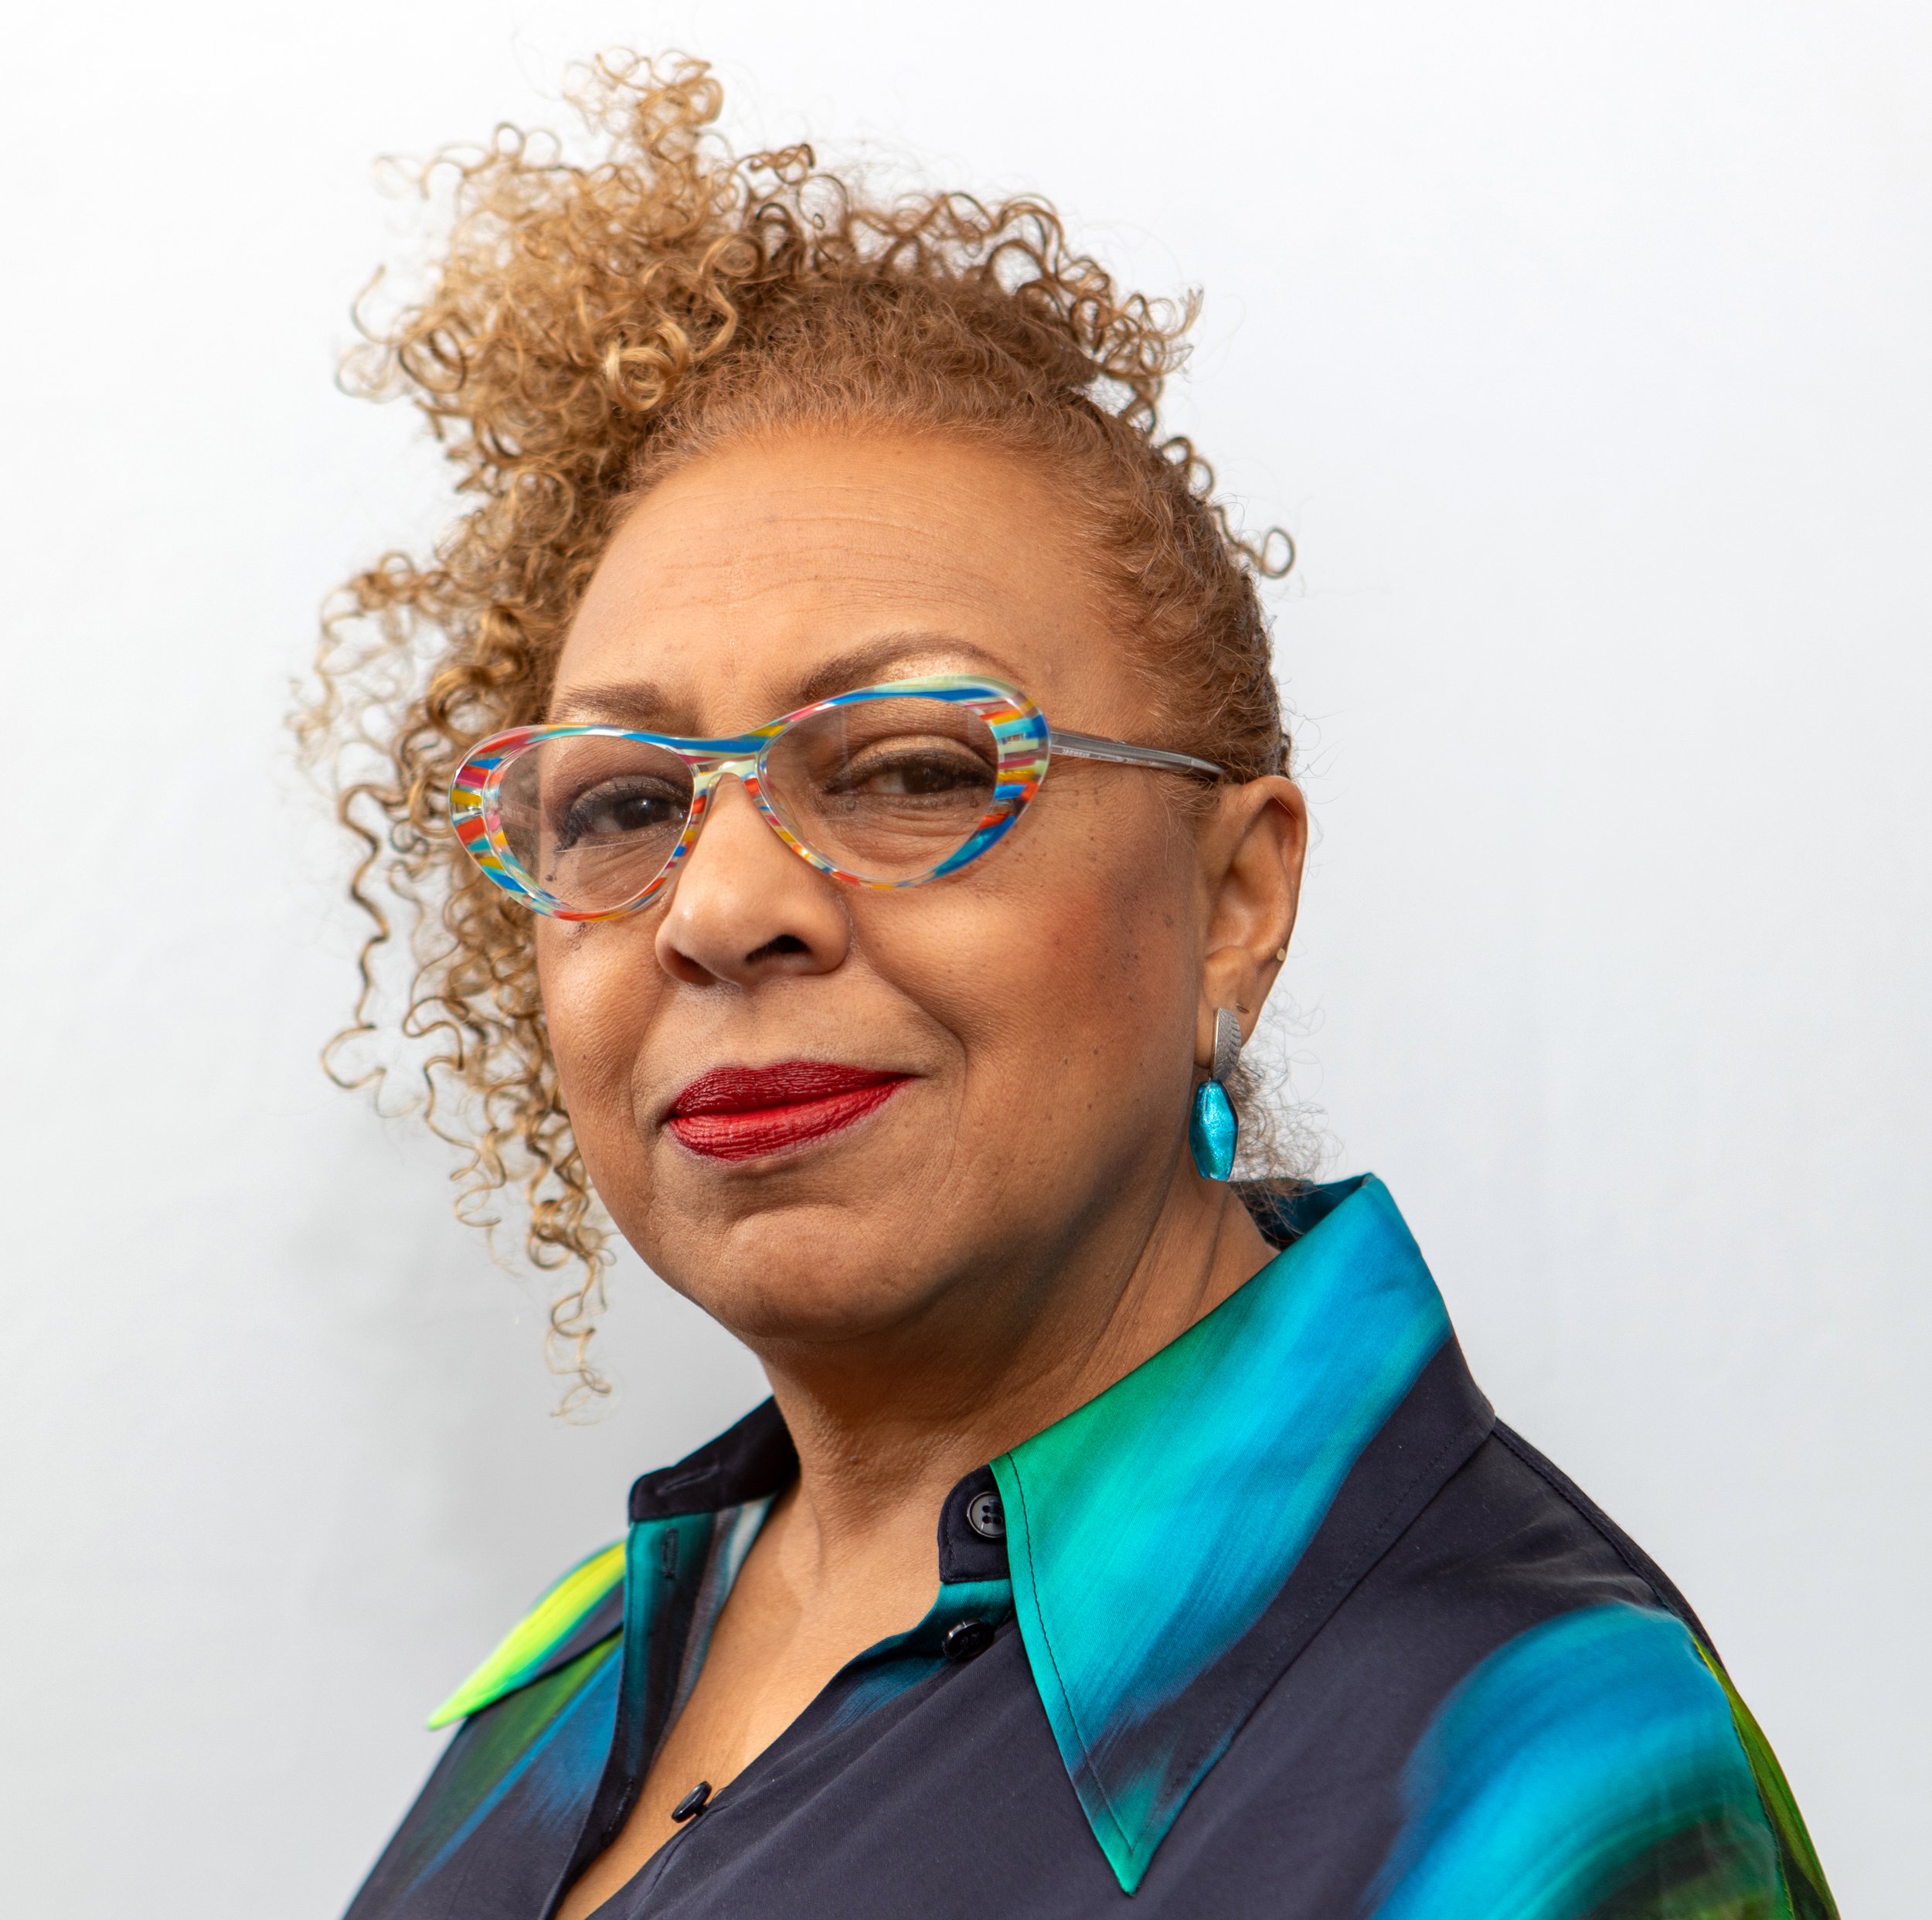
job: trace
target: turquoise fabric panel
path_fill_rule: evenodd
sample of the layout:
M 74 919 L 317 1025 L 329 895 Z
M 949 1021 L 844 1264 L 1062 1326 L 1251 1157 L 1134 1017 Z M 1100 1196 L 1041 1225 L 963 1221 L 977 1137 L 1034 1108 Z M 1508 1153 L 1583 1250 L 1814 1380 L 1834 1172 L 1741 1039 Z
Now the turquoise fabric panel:
M 1376 1920 L 1566 1920 L 1628 1911 L 1649 1920 L 1766 1920 L 1786 1912 L 1771 1833 L 1726 1697 L 1685 1628 L 1672 1616 L 1615 1602 L 1565 1615 L 1520 1635 L 1480 1665 L 1449 1697 L 1412 1756 L 1403 1779 L 1406 1825 L 1377 1883 L 1371 1907 Z
M 1254 1626 L 1306 1548 L 1353 1464 L 1451 1332 L 1446 1312 L 1420 1253 L 1385 1187 L 1369 1177 L 1208 1317 L 1101 1395 L 992 1464 L 1006 1509 L 1015 1609 L 1037 1687 L 1087 1816 L 1122 1886 L 1131 1891 L 1211 1758 L 1175 1778 L 1180 1717 L 1161 1714 Z

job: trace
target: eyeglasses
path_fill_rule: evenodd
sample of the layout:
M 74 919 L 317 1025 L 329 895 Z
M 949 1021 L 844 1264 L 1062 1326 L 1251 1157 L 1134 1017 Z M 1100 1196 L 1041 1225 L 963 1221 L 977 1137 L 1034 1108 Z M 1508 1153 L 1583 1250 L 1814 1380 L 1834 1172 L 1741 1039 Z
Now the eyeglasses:
M 1026 695 L 1000 680 L 944 676 L 897 681 L 842 693 L 728 739 L 687 739 L 597 724 L 528 726 L 493 736 L 472 749 L 451 785 L 450 813 L 460 841 L 489 880 L 538 913 L 569 921 L 600 921 L 641 910 L 662 894 L 696 840 L 718 782 L 738 778 L 777 837 L 815 869 L 848 883 L 878 889 L 914 886 L 961 870 L 1003 839 L 1035 796 L 1053 757 L 1073 757 L 1219 778 L 1225 769 L 1192 756 L 1055 729 Z

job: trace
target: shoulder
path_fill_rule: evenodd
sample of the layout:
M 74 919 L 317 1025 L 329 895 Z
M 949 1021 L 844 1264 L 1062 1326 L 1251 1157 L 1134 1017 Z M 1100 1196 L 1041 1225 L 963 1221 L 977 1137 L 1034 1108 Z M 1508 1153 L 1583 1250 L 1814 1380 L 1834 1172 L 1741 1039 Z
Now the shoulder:
M 587 1556 L 550 1585 L 483 1662 L 432 1714 L 427 1724 L 434 1729 L 468 1717 L 509 1694 L 564 1666 L 617 1633 L 621 1626 L 621 1591 L 625 1561 L 625 1544 L 621 1540 Z
M 1708 1649 L 1712 1643 L 1685 1597 L 1655 1561 L 1553 1463 L 1499 1421 L 1439 1489 L 1366 1582 L 1366 1611 L 1391 1610 L 1379 1630 L 1397 1634 L 1447 1635 L 1473 1650 L 1557 1614 L 1618 1601 L 1658 1612 L 1680 1622 L 1697 1643 Z
M 1498 1912 L 1628 1920 L 1753 1913 L 1825 1920 L 1835 1909 L 1779 1765 L 1688 1602 L 1657 1564 L 1558 1469 L 1500 1425 L 1376 1571 L 1385 1647 L 1411 1646 L 1434 1677 L 1429 1702 L 1415 1700 L 1395 1782 L 1394 1830 L 1369 1902 L 1379 1920 L 1485 1920 Z

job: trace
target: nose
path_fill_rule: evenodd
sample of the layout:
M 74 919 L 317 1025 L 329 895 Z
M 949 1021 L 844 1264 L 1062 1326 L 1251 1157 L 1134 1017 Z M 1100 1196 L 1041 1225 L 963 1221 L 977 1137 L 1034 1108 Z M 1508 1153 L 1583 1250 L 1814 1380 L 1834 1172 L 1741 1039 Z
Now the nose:
M 841 965 L 850 948 L 850 923 L 836 883 L 814 869 L 784 845 L 770 828 L 740 779 L 727 774 L 714 788 L 697 842 L 681 866 L 655 939 L 658 962 L 673 979 L 697 986 L 726 982 L 747 987 L 779 975 L 828 972 Z

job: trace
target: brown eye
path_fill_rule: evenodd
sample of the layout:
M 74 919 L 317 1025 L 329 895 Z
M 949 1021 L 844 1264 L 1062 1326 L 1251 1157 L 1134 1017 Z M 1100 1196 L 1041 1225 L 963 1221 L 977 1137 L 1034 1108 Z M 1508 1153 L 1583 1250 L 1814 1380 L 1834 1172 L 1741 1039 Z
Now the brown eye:
M 572 800 L 556 829 L 556 850 L 563 851 L 588 839 L 608 839 L 681 828 L 687 802 L 685 795 L 659 781 L 607 781 Z
M 968 792 L 978 796 L 991 791 L 993 771 L 980 759 L 953 746 L 930 747 L 910 744 L 870 751 L 838 771 L 825 783 L 830 795 L 886 798 L 948 798 Z

